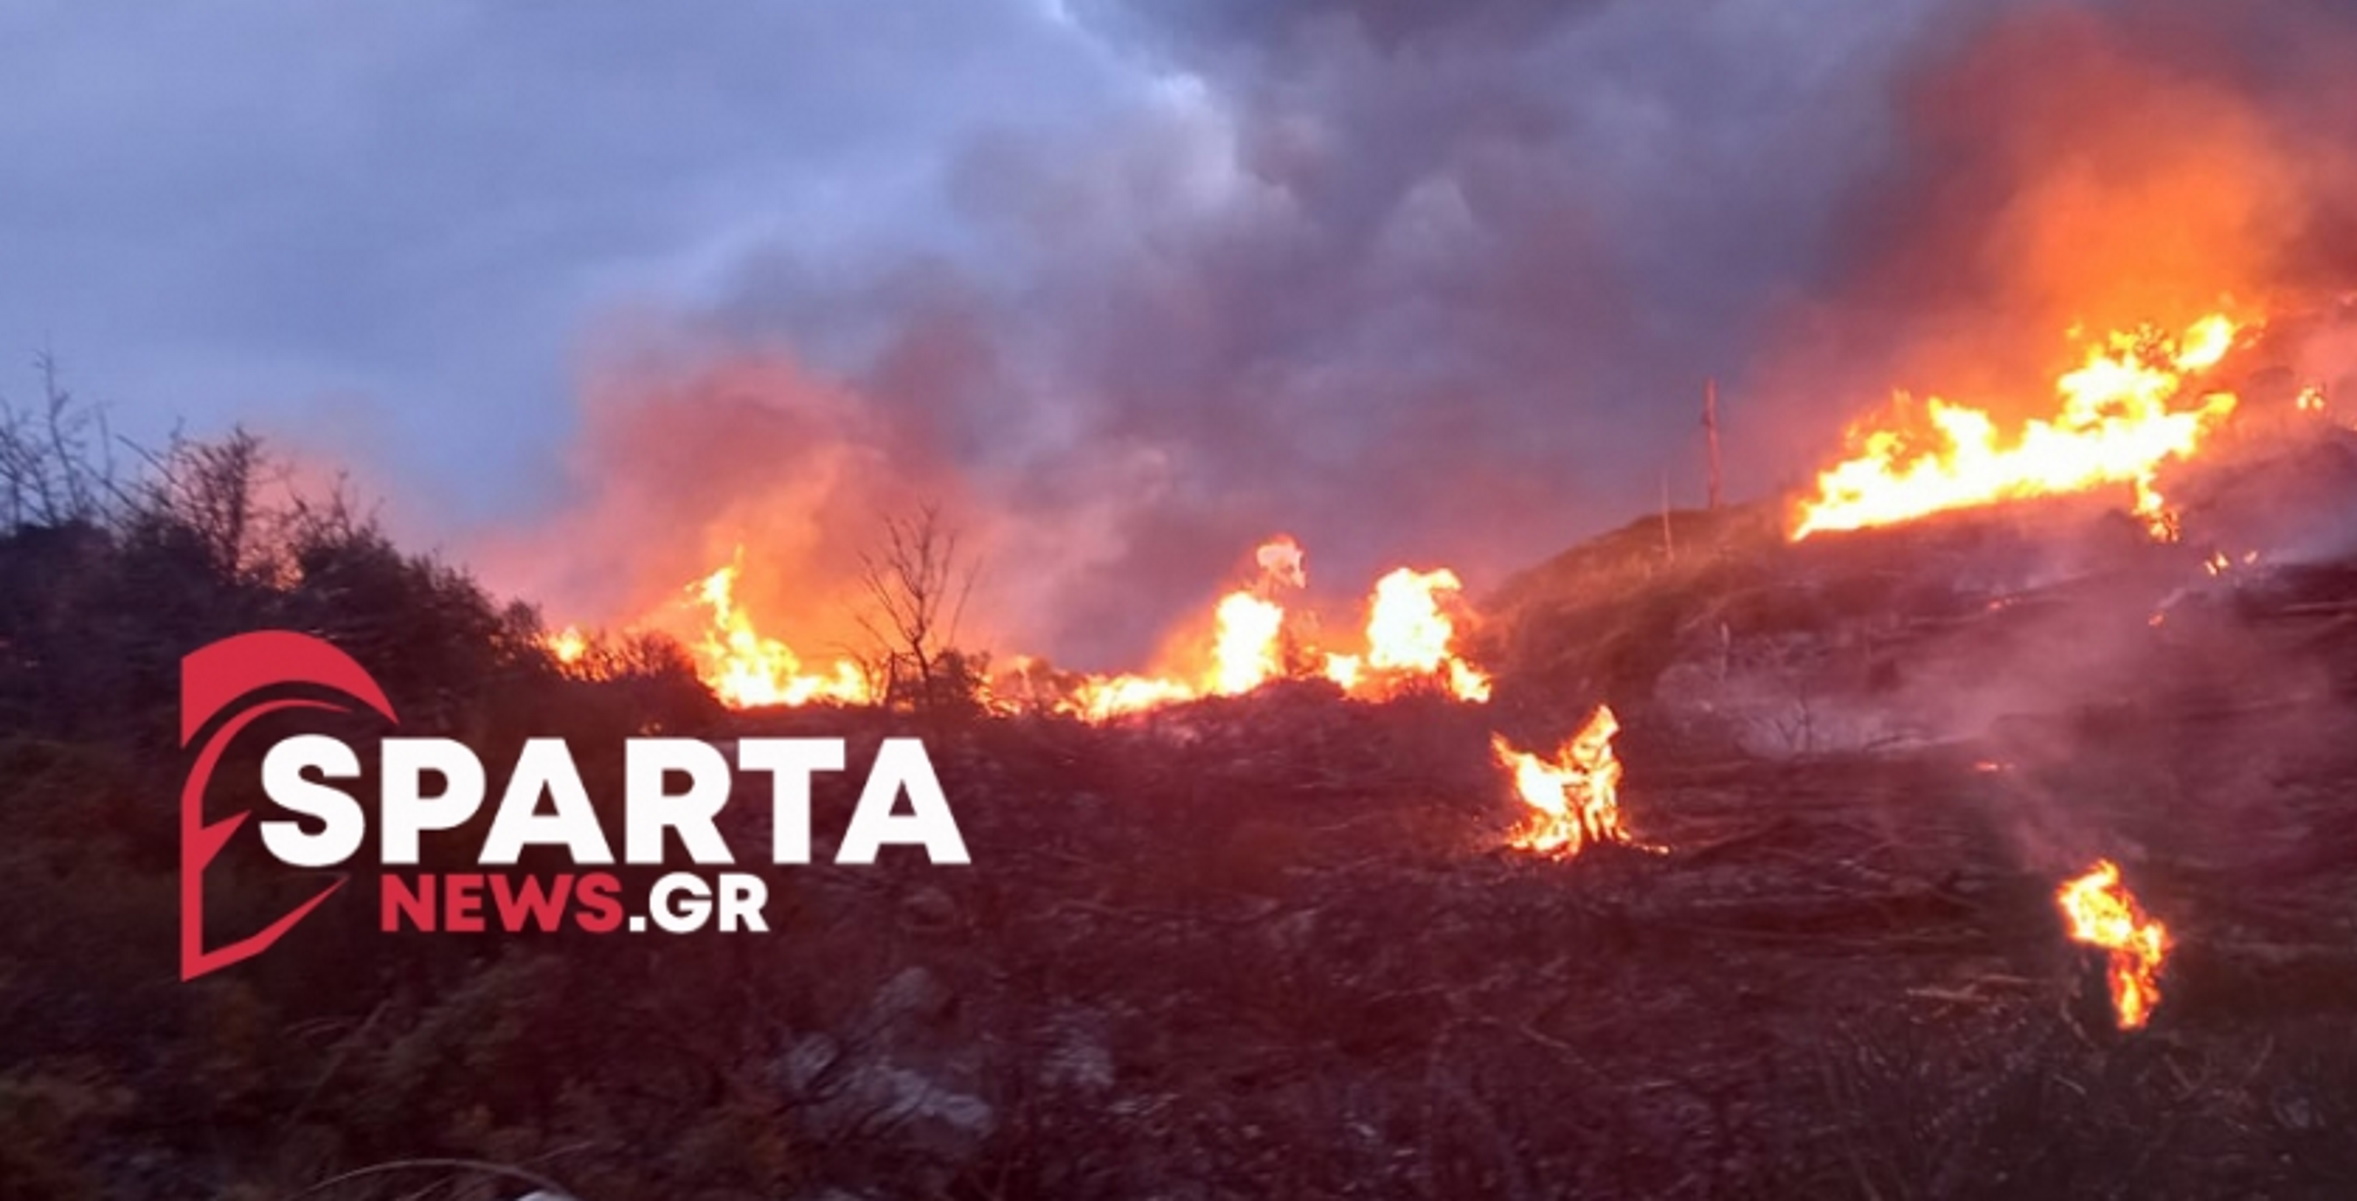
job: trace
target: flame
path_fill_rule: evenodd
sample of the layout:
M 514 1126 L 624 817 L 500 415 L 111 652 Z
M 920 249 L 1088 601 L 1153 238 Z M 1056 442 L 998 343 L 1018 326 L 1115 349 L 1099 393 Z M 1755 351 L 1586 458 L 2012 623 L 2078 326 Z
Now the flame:
M 1087 677 L 1075 690 L 1070 711 L 1089 722 L 1101 722 L 1200 698 L 1200 692 L 1177 680 L 1133 675 Z
M 1802 504 L 1792 537 L 1890 524 L 1940 512 L 2032 496 L 2078 492 L 2107 484 L 2132 485 L 2135 511 L 2156 539 L 2174 541 L 2177 523 L 2154 481 L 2163 464 L 2191 456 L 2239 402 L 2232 393 L 2207 392 L 2181 404 L 2190 376 L 2217 366 L 2235 346 L 2241 329 L 2222 313 L 2201 318 L 2173 339 L 2153 327 L 2113 333 L 2088 350 L 2081 365 L 2057 378 L 2060 409 L 2053 419 L 2032 419 L 2008 436 L 1988 412 L 1933 397 L 1924 402 L 1921 417 L 1928 430 L 1905 431 L 1887 426 L 1864 431 L 1856 455 L 1819 475 L 1816 496 Z
M 1216 629 L 1211 690 L 1222 695 L 1237 695 L 1253 690 L 1282 672 L 1280 636 L 1286 613 L 1281 606 L 1241 590 L 1224 596 L 1215 610 Z
M 1279 535 L 1255 548 L 1256 580 L 1223 595 L 1212 608 L 1210 639 L 1174 656 L 1190 667 L 1170 674 L 1044 675 L 1013 682 L 992 702 L 1010 710 L 1029 703 L 1098 723 L 1208 697 L 1243 695 L 1277 679 L 1323 675 L 1355 698 L 1381 700 L 1430 682 L 1462 700 L 1487 701 L 1489 678 L 1455 655 L 1456 629 L 1445 604 L 1462 589 L 1457 576 L 1445 568 L 1422 573 L 1403 567 L 1382 578 L 1371 597 L 1363 653 L 1325 653 L 1292 642 L 1289 612 L 1279 596 L 1307 586 L 1303 547 L 1289 535 Z M 763 633 L 737 596 L 745 559 L 741 545 L 730 560 L 684 589 L 699 619 L 683 639 L 693 654 L 698 675 L 722 702 L 733 707 L 870 702 L 874 692 L 856 663 L 840 658 L 825 672 L 810 672 L 787 643 Z M 593 641 L 574 626 L 543 640 L 560 665 L 580 671 L 592 655 Z M 643 625 L 677 630 L 676 610 L 650 617 Z M 1010 657 L 1014 663 L 1042 667 L 1024 656 Z
M 1329 653 L 1325 658 L 1323 674 L 1348 694 L 1358 692 L 1366 678 L 1365 667 L 1362 657 L 1357 655 Z
M 1279 534 L 1256 548 L 1253 558 L 1260 574 L 1254 585 L 1227 593 L 1215 604 L 1209 668 L 1195 679 L 1129 674 L 1083 677 L 1066 709 L 1088 720 L 1103 721 L 1215 695 L 1241 695 L 1285 674 L 1283 637 L 1287 610 L 1272 597 L 1282 589 L 1307 587 L 1303 548 L 1289 535 Z
M 743 553 L 741 545 L 728 563 L 686 588 L 687 595 L 710 614 L 700 639 L 692 646 L 700 676 L 722 702 L 734 707 L 807 704 L 818 700 L 860 704 L 872 700 L 871 689 L 855 663 L 838 659 L 829 674 L 806 674 L 798 657 L 785 642 L 761 634 L 734 595 L 742 571 Z
M 548 635 L 542 643 L 562 668 L 573 669 L 579 666 L 590 649 L 589 639 L 578 626 L 569 625 L 561 631 Z
M 2119 1029 L 2128 1030 L 2143 1027 L 2160 999 L 2157 979 L 2171 944 L 2165 925 L 2148 917 L 2122 883 L 2118 866 L 2110 860 L 2098 860 L 2088 872 L 2062 885 L 2055 896 L 2073 941 L 2102 948 L 2108 952 L 2108 982 Z
M 1397 690 L 1402 681 L 1436 679 L 1456 698 L 1469 701 L 1488 701 L 1491 688 L 1489 679 L 1454 654 L 1455 625 L 1443 609 L 1443 598 L 1457 596 L 1463 586 L 1454 572 L 1444 568 L 1422 573 L 1404 566 L 1379 579 L 1372 594 L 1365 633 L 1368 646 L 1365 656 L 1329 655 L 1325 675 L 1353 695 L 1376 699 Z
M 2247 551 L 2238 558 L 2230 556 L 2222 550 L 2213 550 L 2203 561 L 2203 570 L 2212 577 L 2220 577 L 2239 567 L 2248 567 L 2254 565 L 2259 561 L 2260 555 L 2258 551 Z
M 1551 759 L 1514 749 L 1502 735 L 1493 736 L 1492 745 L 1497 762 L 1512 773 L 1518 795 L 1533 811 L 1529 820 L 1510 840 L 1515 848 L 1562 857 L 1574 856 L 1593 842 L 1629 844 L 1632 840 L 1622 825 L 1617 792 L 1622 770 L 1610 743 L 1621 727 L 1609 706 L 1599 706 L 1581 729 L 1559 747 Z
M 1253 557 L 1261 576 L 1252 586 L 1227 593 L 1215 605 L 1206 668 L 1195 674 L 1089 676 L 1082 679 L 1062 709 L 1090 721 L 1104 721 L 1212 696 L 1242 695 L 1276 679 L 1321 675 L 1357 699 L 1383 700 L 1420 686 L 1435 685 L 1458 699 L 1479 702 L 1490 698 L 1490 679 L 1455 654 L 1456 628 L 1444 604 L 1462 590 L 1457 575 L 1445 568 L 1424 572 L 1402 567 L 1379 580 L 1369 600 L 1364 652 L 1315 652 L 1288 658 L 1289 612 L 1275 596 L 1306 585 L 1302 547 L 1290 536 L 1280 535 L 1258 547 Z

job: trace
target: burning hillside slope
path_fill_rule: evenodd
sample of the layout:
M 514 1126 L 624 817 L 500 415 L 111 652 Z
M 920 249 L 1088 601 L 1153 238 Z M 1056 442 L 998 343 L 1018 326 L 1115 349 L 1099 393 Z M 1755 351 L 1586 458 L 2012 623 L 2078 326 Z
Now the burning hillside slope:
M 1304 550 L 1291 536 L 1279 535 L 1254 550 L 1255 580 L 1224 595 L 1213 606 L 1207 635 L 1183 629 L 1165 656 L 1174 666 L 1163 673 L 1104 675 L 1062 672 L 1026 656 L 1013 656 L 1015 667 L 981 689 L 983 706 L 1007 712 L 1056 712 L 1100 723 L 1209 697 L 1243 695 L 1279 679 L 1323 679 L 1353 699 L 1376 700 L 1429 689 L 1472 703 L 1489 699 L 1489 678 L 1459 655 L 1457 626 L 1466 616 L 1458 577 L 1445 567 L 1425 572 L 1402 566 L 1378 580 L 1364 607 L 1363 637 L 1336 651 L 1315 632 L 1324 627 L 1297 599 L 1308 586 Z M 740 545 L 732 561 L 683 589 L 683 596 L 625 628 L 671 634 L 692 650 L 699 674 L 725 704 L 740 708 L 781 705 L 876 703 L 890 699 L 880 661 L 895 652 L 894 637 L 925 639 L 887 611 L 871 627 L 875 641 L 861 654 L 836 658 L 828 670 L 809 673 L 790 644 L 765 630 L 736 596 L 747 553 Z M 904 567 L 896 577 L 870 577 L 869 605 L 886 609 L 923 598 L 910 573 L 919 569 L 947 574 L 956 566 L 946 561 Z M 603 657 L 587 653 L 592 637 L 568 625 L 549 637 L 549 648 L 561 663 L 593 678 Z
M 2082 492 L 2107 484 L 2131 487 L 2134 511 L 2158 540 L 2176 538 L 2176 520 L 2158 489 L 2163 467 L 2189 459 L 2236 409 L 2238 397 L 2194 382 L 2220 365 L 2249 332 L 2223 314 L 2212 314 L 2176 334 L 2149 327 L 2114 332 L 2086 349 L 2082 362 L 2056 380 L 2059 408 L 2052 418 L 2030 418 L 2015 429 L 2002 429 L 1989 412 L 1932 397 L 1914 414 L 1904 393 L 1882 420 L 1851 432 L 1858 454 L 1819 475 L 1815 495 L 1801 504 L 1792 536 L 1897 523 L 1935 513 L 2036 496 Z M 1892 421 L 1915 417 L 1914 429 Z
M 2357 437 L 2325 420 L 2265 433 L 2235 434 L 2177 474 L 2171 492 L 2183 541 L 2156 543 L 2119 494 L 2077 493 L 1940 514 L 1875 529 L 1789 541 L 1779 505 L 1673 515 L 1666 546 L 1660 518 L 1643 519 L 1511 581 L 1493 599 L 1481 654 L 1500 664 L 1499 694 L 1579 700 L 1604 695 L 1647 737 L 1670 733 L 1779 758 L 1973 738 L 2010 719 L 2137 702 L 2165 685 L 2142 665 L 2155 647 L 2189 631 L 2208 612 L 2253 604 L 2289 586 L 2277 607 L 2330 601 L 2291 584 L 2308 564 L 2336 562 L 2357 544 Z M 2297 694 L 2313 682 L 2302 664 L 2254 657 L 2229 673 L 2259 691 Z
M 1499 803 L 1491 712 L 1425 694 L 1390 705 L 1340 705 L 1304 686 L 1209 699 L 1185 713 L 1184 738 L 1156 723 L 990 722 L 944 766 L 977 797 L 973 849 L 999 872 L 868 880 L 813 870 L 805 960 L 861 964 L 795 1048 L 854 1083 L 912 1071 L 942 1092 L 1010 1106 L 990 1130 L 892 1128 L 873 1153 L 833 1153 L 829 1180 L 872 1187 L 915 1163 L 949 1174 L 1030 1163 L 1042 1192 L 1140 1181 L 1133 1145 L 1217 1148 L 1178 1172 L 1217 1186 L 1479 1194 L 1511 1172 L 1593 1194 L 1711 1195 L 1714 1179 L 1811 1195 L 1891 1194 L 1931 1179 L 1994 1179 L 2040 1194 L 2097 1178 L 2152 1196 L 2202 1196 L 2240 1180 L 2295 1194 L 2348 1161 L 2320 1115 L 2346 1113 L 2357 960 L 2326 933 L 2352 897 L 2357 830 L 2338 804 L 2357 772 L 2346 702 L 2287 739 L 2280 710 L 2205 711 L 2172 687 L 2134 722 L 2077 720 L 1959 745 L 1816 757 L 1805 768 L 1727 756 L 1630 720 L 1627 777 L 1609 756 L 1609 719 L 1548 704 L 1511 660 L 1496 703 L 1528 705 L 1545 732 L 1509 744 L 1564 747 L 1529 814 Z M 1498 852 L 1500 838 L 1558 814 L 1608 841 L 1616 787 L 1667 853 L 1552 857 Z M 793 1096 L 795 1129 L 821 1146 L 857 1126 L 815 1071 Z M 2178 640 L 2150 657 L 2155 676 L 2182 683 L 2218 670 L 2201 646 Z M 2281 649 L 2332 624 L 2260 618 L 2231 644 Z M 2344 627 L 2326 644 L 2343 693 L 2357 692 L 2357 639 Z M 837 718 L 770 709 L 734 719 L 764 731 Z M 868 930 L 893 929 L 902 954 L 878 962 Z M 820 796 L 821 826 L 853 800 L 841 785 Z M 1330 1132 L 1337 1109 L 1383 1138 Z M 2147 1158 L 2122 1165 L 2117 1148 L 2150 1145 Z M 2081 875 L 2104 856 L 2117 874 Z

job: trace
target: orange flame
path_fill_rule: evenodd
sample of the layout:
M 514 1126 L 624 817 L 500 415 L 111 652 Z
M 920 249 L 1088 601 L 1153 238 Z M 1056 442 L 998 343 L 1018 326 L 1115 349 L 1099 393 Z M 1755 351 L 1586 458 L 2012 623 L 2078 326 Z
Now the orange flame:
M 1514 749 L 1502 735 L 1492 737 L 1492 748 L 1498 763 L 1512 773 L 1518 795 L 1533 811 L 1528 822 L 1511 837 L 1510 844 L 1517 848 L 1560 857 L 1574 856 L 1593 842 L 1629 844 L 1632 840 L 1622 825 L 1617 791 L 1622 771 L 1611 744 L 1620 727 L 1609 706 L 1599 706 L 1581 729 L 1559 747 L 1551 759 Z
M 568 626 L 561 631 L 550 634 L 544 640 L 545 647 L 562 668 L 570 670 L 580 666 L 590 648 L 590 641 L 578 626 Z
M 1864 430 L 1858 454 L 1819 475 L 1816 496 L 1802 505 L 1791 537 L 1891 524 L 1939 512 L 2034 496 L 2078 492 L 2111 483 L 2133 486 L 2136 511 L 2154 537 L 2173 542 L 2177 525 L 2154 481 L 2163 464 L 2190 456 L 2239 403 L 2232 393 L 2210 392 L 2183 403 L 2189 377 L 2218 365 L 2234 347 L 2240 330 L 2226 315 L 2215 314 L 2199 320 L 2174 339 L 2151 327 L 2114 333 L 2088 350 L 2082 364 L 2055 381 L 2061 409 L 2053 419 L 2032 419 L 2008 437 L 1985 411 L 1933 397 L 1924 403 L 1927 438 L 1889 427 Z
M 1075 692 L 1071 708 L 1088 721 L 1101 721 L 1215 695 L 1241 695 L 1285 674 L 1283 634 L 1286 620 L 1286 608 L 1270 597 L 1282 587 L 1305 588 L 1304 551 L 1292 536 L 1280 534 L 1256 548 L 1254 560 L 1261 575 L 1254 585 L 1225 594 L 1214 608 L 1210 667 L 1195 680 L 1127 674 L 1085 677 Z
M 1306 587 L 1302 548 L 1293 538 L 1281 535 L 1257 548 L 1254 559 L 1262 575 L 1254 586 L 1225 594 L 1215 608 L 1208 668 L 1195 678 L 1125 674 L 1087 677 L 1076 690 L 1069 709 L 1088 720 L 1101 721 L 1216 695 L 1241 695 L 1271 681 L 1296 675 L 1301 665 L 1286 656 L 1287 609 L 1272 597 L 1282 589 Z M 1454 654 L 1455 625 L 1443 604 L 1462 588 L 1458 576 L 1445 568 L 1423 573 L 1402 567 L 1379 580 L 1370 600 L 1364 653 L 1328 653 L 1309 657 L 1321 664 L 1317 672 L 1357 699 L 1381 700 L 1431 681 L 1462 701 L 1487 701 L 1491 687 L 1488 677 Z
M 2088 872 L 2062 885 L 2055 896 L 2073 940 L 2108 951 L 2108 983 L 2119 1029 L 2128 1030 L 2143 1027 L 2160 999 L 2157 979 L 2171 944 L 2165 925 L 2148 917 L 2122 883 L 2118 866 L 2110 860 L 2098 860 Z
M 1372 595 L 1366 629 L 1367 653 L 1363 656 L 1329 656 L 1326 675 L 1354 695 L 1380 696 L 1401 679 L 1438 679 L 1457 699 L 1486 702 L 1490 694 L 1489 678 L 1453 654 L 1454 624 L 1443 608 L 1442 597 L 1454 597 L 1463 587 L 1455 573 L 1445 568 L 1423 573 L 1402 566 L 1379 580 Z
M 828 674 L 803 673 L 801 661 L 784 641 L 763 635 L 735 598 L 735 589 L 742 572 L 743 552 L 740 545 L 732 561 L 687 588 L 687 595 L 710 614 L 705 629 L 693 648 L 699 675 L 722 702 L 733 707 L 806 704 L 816 701 L 864 703 L 872 699 L 869 685 L 855 663 L 839 659 Z
M 1322 661 L 1322 673 L 1354 698 L 1383 699 L 1430 680 L 1464 701 L 1488 700 L 1489 678 L 1454 654 L 1455 626 L 1443 604 L 1462 588 L 1453 571 L 1397 569 L 1379 582 L 1371 599 L 1364 654 L 1323 654 L 1288 643 L 1288 609 L 1276 598 L 1286 590 L 1307 587 L 1303 549 L 1291 536 L 1280 535 L 1255 548 L 1256 581 L 1222 596 L 1213 609 L 1210 640 L 1183 657 L 1193 666 L 1173 675 L 1118 674 L 1063 677 L 1062 683 L 1016 685 L 1016 690 L 1057 711 L 1097 723 L 1208 697 L 1243 695 L 1277 679 L 1315 674 L 1308 664 Z M 684 590 L 701 617 L 686 639 L 700 677 L 722 702 L 733 707 L 870 702 L 873 690 L 855 662 L 840 658 L 825 672 L 810 672 L 787 643 L 763 633 L 737 597 L 744 555 L 740 546 L 731 561 L 691 584 Z M 543 640 L 561 666 L 580 671 L 591 655 L 593 640 L 570 627 Z M 676 628 L 676 612 L 648 624 Z
M 1274 602 L 1262 599 L 1245 590 L 1223 596 L 1215 611 L 1215 635 L 1211 691 L 1221 695 L 1237 695 L 1251 691 L 1282 672 L 1280 637 L 1286 611 Z

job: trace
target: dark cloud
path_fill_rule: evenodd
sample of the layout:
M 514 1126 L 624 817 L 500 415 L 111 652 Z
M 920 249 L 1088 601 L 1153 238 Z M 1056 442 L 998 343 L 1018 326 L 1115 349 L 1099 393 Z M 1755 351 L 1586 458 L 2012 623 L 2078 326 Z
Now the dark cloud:
M 1800 461 L 1831 427 L 1892 383 L 2018 414 L 2052 403 L 2051 379 L 2082 353 L 2061 335 L 2072 326 L 2100 332 L 2149 322 L 2175 327 L 2222 307 L 2242 318 L 2297 317 L 2357 283 L 2357 100 L 2357 15 L 2344 6 L 2275 0 L 2231 7 L 2157 0 L 2140 4 L 2022 4 L 1997 7 L 1951 29 L 1892 92 L 1906 138 L 1839 199 L 1845 237 L 1828 244 L 1822 285 L 1769 315 L 1776 334 L 1759 349 L 1752 372 L 1782 459 Z
M 1006 504 L 1048 526 L 1078 519 L 1101 533 L 1097 554 L 1062 571 L 1042 640 L 1088 659 L 1118 661 L 1217 583 L 1239 548 L 1278 528 L 1303 536 L 1329 584 L 1355 590 L 1392 562 L 1447 563 L 1486 579 L 1649 502 L 1667 476 L 1681 500 L 1700 494 L 1694 424 L 1704 377 L 1735 372 L 1749 357 L 1749 322 L 1811 272 L 1841 187 L 1888 148 L 1882 94 L 1929 8 L 1720 3 L 1672 20 L 1646 5 L 1324 4 L 1080 5 L 1075 16 L 1154 81 L 1141 103 L 1054 135 L 1006 128 L 967 147 L 951 177 L 953 198 L 994 249 L 986 270 L 909 273 L 964 301 L 896 297 L 923 313 L 879 359 L 952 335 L 975 373 L 937 372 L 938 393 L 904 375 L 890 400 L 995 430 Z M 751 270 L 716 318 L 733 329 L 785 332 L 814 307 L 809 272 Z M 1104 463 L 1150 463 L 1108 496 Z
M 518 569 L 556 605 L 610 606 L 743 528 L 795 529 L 805 498 L 856 542 L 857 512 L 924 493 L 954 497 L 991 548 L 994 622 L 1015 643 L 1096 665 L 1129 662 L 1270 531 L 1300 535 L 1322 586 L 1351 594 L 1392 563 L 1454 564 L 1478 585 L 1656 502 L 1701 496 L 1696 404 L 1706 376 L 1724 381 L 1734 490 L 1758 494 L 1822 458 L 1842 420 L 1920 373 L 1975 382 L 2041 366 L 1988 348 L 2058 321 L 2059 297 L 2215 282 L 2165 231 L 2192 228 L 2272 261 L 2253 278 L 2345 278 L 2352 206 L 2269 199 L 2347 196 L 2349 18 L 2327 3 L 1723 0 L 1693 3 L 1359 0 L 941 0 L 730 7 L 692 14 L 621 3 L 543 10 L 435 1 L 332 15 L 286 0 L 131 14 L 53 1 L 0 14 L 0 75 L 39 103 L 0 105 L 0 151 L 21 166 L 1 198 L 0 339 L 54 340 L 110 394 L 213 422 L 242 414 L 382 462 L 377 485 L 483 548 L 544 544 L 641 511 L 693 550 Z M 2113 235 L 2070 214 L 2182 186 L 2188 215 Z M 879 478 L 837 488 L 760 487 L 768 462 L 788 474 L 848 463 Z

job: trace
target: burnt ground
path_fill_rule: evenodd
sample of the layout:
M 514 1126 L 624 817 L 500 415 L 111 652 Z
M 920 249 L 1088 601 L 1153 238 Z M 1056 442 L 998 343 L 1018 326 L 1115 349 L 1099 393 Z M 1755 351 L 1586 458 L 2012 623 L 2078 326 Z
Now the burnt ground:
M 1513 817 L 1481 762 L 1481 716 L 1440 702 L 1376 710 L 1305 697 L 1258 699 L 1192 715 L 1177 734 L 997 728 L 956 754 L 944 775 L 967 812 L 974 868 L 808 873 L 794 926 L 764 945 L 829 977 L 777 1048 L 819 1179 L 857 1195 L 1088 1196 L 2340 1196 L 2357 1184 L 2357 949 L 2357 823 L 2346 808 L 2357 743 L 2323 740 L 2252 775 L 2231 748 L 2273 736 L 2269 711 L 2090 714 L 2059 760 L 2024 742 L 1785 763 L 1681 761 L 1665 748 L 1629 749 L 1628 820 L 1658 851 L 1605 847 L 1559 862 L 1499 848 Z M 2132 1035 L 2113 1030 L 2097 957 L 2065 943 L 2051 897 L 2060 872 L 2026 864 L 2021 825 L 2057 797 L 2126 864 L 2130 884 L 2179 939 L 2155 1022 Z
M 514 1198 L 524 1174 L 589 1201 L 1079 1197 L 2343 1197 L 2357 1180 L 2357 568 L 2305 523 L 2215 516 L 2344 513 L 2317 479 L 2357 480 L 2357 455 L 2332 445 L 2307 474 L 2269 467 L 2300 505 L 2226 491 L 2169 547 L 2100 512 L 2083 524 L 2001 515 L 1786 546 L 1758 512 L 1676 516 L 1674 559 L 1645 522 L 1549 563 L 1492 599 L 1478 654 L 1500 677 L 1494 702 L 1347 703 L 1322 686 L 1286 685 L 1106 729 L 1050 718 L 917 718 L 835 710 L 721 715 L 676 666 L 607 688 L 556 679 L 530 635 L 454 578 L 357 540 L 286 589 L 206 569 L 219 597 L 159 613 L 154 596 L 194 597 L 178 545 L 86 536 L 40 572 L 0 573 L 39 609 L 10 618 L 0 776 L 9 921 L 0 924 L 0 1197 Z M 174 665 L 187 646 L 260 625 L 320 630 L 351 650 L 404 701 L 404 732 L 452 732 L 498 763 L 527 734 L 610 748 L 654 721 L 687 734 L 850 733 L 855 769 L 888 731 L 925 734 L 975 862 L 771 869 L 768 935 L 387 937 L 369 903 L 328 905 L 269 954 L 186 986 L 175 980 Z M 1522 813 L 1487 751 L 1493 730 L 1538 747 L 1571 732 L 1599 700 L 1621 713 L 1626 825 L 1645 843 L 1551 861 L 1505 848 Z M 2150 1027 L 2114 1030 L 2097 955 L 2066 942 L 2053 890 L 2104 856 L 2177 939 Z M 226 929 L 255 929 L 317 885 L 268 869 L 207 884 Z M 853 778 L 819 791 L 820 861 L 852 805 Z M 737 847 L 762 846 L 763 796 L 731 807 Z M 618 796 L 618 764 L 584 756 L 593 797 Z M 2200 567 L 2214 546 L 2263 557 L 2213 577 Z M 465 870 L 477 828 L 445 839 L 444 870 Z
M 828 977 L 774 1045 L 814 1185 L 852 1196 L 2341 1197 L 2357 1180 L 2357 570 L 2336 559 L 2203 571 L 2204 545 L 2159 546 L 2111 516 L 2073 525 L 1995 517 L 1785 548 L 1740 514 L 1684 515 L 1683 560 L 1651 564 L 1649 522 L 1586 549 L 1505 599 L 1492 661 L 1508 664 L 1494 704 L 1348 704 L 1311 685 L 1191 707 L 1124 730 L 1022 720 L 984 725 L 941 744 L 976 866 L 801 875 L 799 920 L 770 945 Z M 1506 849 L 1521 812 L 1485 753 L 1491 729 L 1551 745 L 1603 698 L 1621 711 L 1626 823 L 1647 847 L 1603 847 L 1560 861 Z M 2067 942 L 2053 894 L 2103 856 L 2176 939 L 2149 1028 L 2115 1030 L 2099 953 Z
M 2146 689 L 2001 721 L 1977 739 L 1767 758 L 1682 734 L 1644 697 L 1623 704 L 1626 822 L 1650 848 L 1602 847 L 1559 861 L 1505 848 L 1521 813 L 1486 753 L 1491 728 L 1567 733 L 1585 708 L 1507 691 L 1490 707 L 1420 697 L 1372 707 L 1305 685 L 1191 707 L 1123 729 L 1026 718 L 911 725 L 882 715 L 808 712 L 741 716 L 734 732 L 854 733 L 855 767 L 887 729 L 926 734 L 975 859 L 960 869 L 889 851 L 878 869 L 826 866 L 853 797 L 849 782 L 819 792 L 819 865 L 774 869 L 768 935 L 450 940 L 378 936 L 363 905 L 237 971 L 184 987 L 149 978 L 169 951 L 145 937 L 134 954 L 84 943 L 80 995 L 0 989 L 16 1022 L 67 1026 L 43 1043 L 104 1053 L 25 1060 L 0 1102 L 18 1154 L 72 1159 L 91 1196 L 511 1197 L 451 1160 L 509 1164 L 587 1198 L 1454 1197 L 2339 1197 L 2357 1185 L 2357 705 L 2357 615 L 2316 597 L 2331 579 L 2283 597 L 2178 610 L 2142 661 Z M 2113 1030 L 2098 956 L 2066 942 L 2052 892 L 2103 854 L 2178 940 L 2149 1029 Z M 168 875 L 142 893 L 103 897 L 85 930 L 168 929 Z M 765 797 L 740 796 L 736 845 L 762 846 Z

